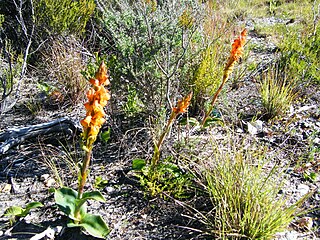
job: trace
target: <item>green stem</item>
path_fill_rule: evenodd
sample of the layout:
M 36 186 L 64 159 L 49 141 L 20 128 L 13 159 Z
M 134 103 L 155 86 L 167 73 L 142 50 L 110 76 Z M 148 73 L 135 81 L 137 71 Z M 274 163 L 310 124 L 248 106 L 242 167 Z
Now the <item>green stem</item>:
M 160 157 L 160 151 L 164 140 L 173 122 L 177 116 L 178 114 L 176 112 L 172 111 L 172 112 L 166 126 L 163 131 L 154 150 L 154 154 L 153 156 L 151 165 L 153 169 L 156 165 L 157 165 Z
M 85 183 L 86 183 L 88 170 L 90 162 L 92 151 L 90 147 L 89 148 L 90 150 L 86 152 L 86 155 L 83 161 L 83 163 L 81 169 L 79 185 L 78 190 L 78 199 L 81 199 L 82 197 L 83 192 Z
M 234 67 L 235 61 L 236 60 L 229 60 L 229 61 L 226 66 L 224 70 L 223 79 L 221 84 L 215 93 L 210 104 L 210 106 L 207 112 L 206 112 L 204 117 L 201 123 L 202 128 L 203 127 L 207 119 L 211 113 L 215 104 L 217 100 L 218 96 L 222 90 L 222 89 L 224 85 L 228 79 Z
M 91 155 L 92 151 L 91 148 L 87 148 L 91 150 L 87 151 L 86 152 L 86 156 L 84 157 L 82 166 L 80 172 L 80 177 L 78 189 L 78 199 L 81 199 L 83 194 L 84 188 L 87 178 L 88 168 L 90 163 Z M 77 204 L 74 214 L 75 218 L 80 220 L 81 219 L 80 214 L 80 209 L 84 202 L 80 203 L 82 204 Z M 75 223 L 79 223 L 79 221 L 75 219 Z

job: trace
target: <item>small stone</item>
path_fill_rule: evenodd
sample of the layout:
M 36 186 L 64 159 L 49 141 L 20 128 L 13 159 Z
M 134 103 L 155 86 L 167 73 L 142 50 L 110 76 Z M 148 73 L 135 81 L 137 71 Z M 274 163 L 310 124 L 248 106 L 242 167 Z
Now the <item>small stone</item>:
M 11 191 L 12 187 L 12 185 L 10 184 L 5 184 L 5 186 L 4 187 L 0 189 L 0 192 L 5 193 L 9 193 Z
M 317 137 L 313 140 L 314 144 L 318 144 L 319 146 L 320 142 L 320 138 Z
M 244 132 L 243 129 L 239 128 L 237 128 L 236 132 L 239 133 L 243 133 Z
M 44 174 L 40 176 L 40 180 L 42 181 L 46 181 L 50 176 L 50 174 Z
M 46 187 L 50 187 L 54 186 L 56 182 L 53 178 L 50 178 L 45 181 L 45 185 Z
M 247 124 L 248 130 L 248 132 L 252 135 L 256 135 L 258 132 L 257 128 L 252 125 L 252 124 L 248 122 Z
M 297 186 L 297 191 L 301 197 L 302 196 L 305 195 L 309 192 L 310 188 L 308 185 L 304 184 L 301 184 Z
M 115 192 L 115 189 L 114 188 L 109 186 L 110 187 L 106 187 L 105 190 L 110 194 L 111 194 Z

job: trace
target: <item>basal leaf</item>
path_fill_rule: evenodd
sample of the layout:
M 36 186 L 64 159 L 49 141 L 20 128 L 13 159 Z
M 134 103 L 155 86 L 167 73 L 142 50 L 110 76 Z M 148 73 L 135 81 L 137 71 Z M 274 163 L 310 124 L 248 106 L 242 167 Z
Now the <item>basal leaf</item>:
M 56 204 L 58 205 L 60 210 L 64 212 L 68 217 L 74 220 L 80 220 L 75 218 L 75 210 L 79 200 L 77 198 L 78 194 L 74 189 L 64 187 L 59 189 L 55 190 L 55 196 L 54 194 Z M 86 214 L 86 206 L 83 204 L 80 209 L 80 212 L 81 216 Z
M 146 161 L 143 159 L 134 159 L 132 163 L 132 166 L 133 170 L 141 170 L 145 165 L 146 167 Z
M 90 235 L 99 238 L 104 238 L 108 235 L 110 231 L 107 225 L 100 215 L 85 214 L 87 215 L 82 219 L 80 224 L 78 225 L 84 228 Z
M 7 208 L 4 213 L 4 216 L 10 217 L 13 216 L 19 216 L 23 213 L 24 209 L 18 206 L 12 206 L 8 208 Z
M 89 199 L 98 201 L 103 202 L 105 202 L 106 201 L 102 194 L 98 191 L 90 191 L 92 192 L 87 192 L 83 193 L 82 199 L 89 200 Z
M 26 206 L 26 210 L 29 210 L 40 207 L 43 207 L 43 204 L 40 202 L 30 202 L 32 203 L 28 203 Z

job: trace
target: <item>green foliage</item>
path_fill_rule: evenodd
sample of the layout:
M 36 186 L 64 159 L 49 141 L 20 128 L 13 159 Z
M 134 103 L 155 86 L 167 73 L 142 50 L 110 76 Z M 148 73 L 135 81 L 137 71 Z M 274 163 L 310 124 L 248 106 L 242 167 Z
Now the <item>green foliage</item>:
M 0 14 L 0 29 L 2 26 L 2 24 L 5 20 L 4 15 L 2 14 Z
M 100 137 L 102 141 L 102 142 L 106 143 L 110 140 L 111 128 L 107 128 L 109 129 L 105 131 L 101 131 L 100 133 Z
M 213 151 L 212 158 L 208 159 L 203 159 L 201 175 L 203 176 L 205 188 L 210 197 L 212 208 L 207 214 L 203 215 L 203 219 L 212 235 L 220 239 L 273 239 L 274 234 L 285 229 L 299 212 L 299 208 L 304 199 L 302 199 L 294 205 L 287 206 L 287 199 L 278 195 L 282 185 L 281 180 L 278 174 L 280 170 L 275 167 L 271 168 L 268 161 L 264 160 L 264 153 L 256 150 L 244 150 L 236 146 L 223 152 L 216 144 Z
M 221 60 L 221 55 L 222 57 L 221 50 L 222 46 L 221 42 L 217 41 L 218 42 L 211 43 L 202 53 L 200 62 L 195 70 L 194 75 L 190 83 L 193 89 L 194 97 L 192 103 L 192 108 L 194 113 L 198 113 L 204 109 L 205 103 L 206 98 L 213 96 L 220 84 L 224 66 Z
M 141 100 L 139 98 L 136 90 L 133 88 L 129 86 L 128 87 L 128 92 L 127 90 L 128 95 L 127 96 L 127 100 L 123 107 L 123 109 L 127 116 L 132 117 L 130 116 L 134 116 L 143 110 L 143 104 Z
M 6 209 L 4 213 L 4 216 L 8 217 L 10 222 L 10 225 L 12 225 L 16 222 L 17 218 L 24 217 L 25 217 L 29 214 L 31 210 L 36 208 L 43 207 L 43 204 L 39 202 L 30 202 L 32 203 L 28 203 L 25 208 L 23 208 L 19 206 L 13 206 Z
M 152 4 L 145 1 L 135 1 L 124 0 L 111 2 L 107 4 L 102 16 L 103 26 L 107 31 L 102 44 L 104 48 L 111 52 L 108 63 L 113 79 L 113 85 L 114 91 L 126 91 L 131 89 L 135 89 L 137 96 L 142 102 L 147 111 L 158 109 L 163 102 L 172 98 L 179 90 L 180 81 L 186 81 L 185 76 L 186 70 L 190 65 L 189 61 L 190 57 L 190 41 L 197 41 L 195 32 L 201 19 L 200 12 L 201 5 L 196 2 L 187 2 L 181 1 L 172 3 L 165 1 L 155 7 L 151 7 Z M 189 18 L 196 18 L 192 25 L 186 27 L 179 24 L 179 18 L 187 8 Z
M 89 234 L 95 237 L 101 238 L 105 238 L 109 233 L 109 229 L 104 221 L 100 216 L 87 213 L 86 200 L 94 200 L 102 202 L 105 202 L 105 200 L 101 193 L 97 191 L 85 192 L 79 200 L 78 196 L 78 192 L 70 188 L 64 187 L 56 190 L 54 195 L 56 204 L 58 205 L 60 210 L 66 214 L 70 219 L 74 220 L 74 222 L 68 224 L 68 227 L 81 227 L 85 229 Z
M 87 23 L 93 13 L 95 9 L 95 5 L 94 0 L 58 0 L 60 1 L 52 0 L 36 0 L 34 6 L 35 4 L 35 16 L 36 24 L 43 27 L 50 34 L 54 33 L 59 34 L 66 32 L 79 35 L 83 33 L 85 29 Z
M 102 189 L 108 184 L 108 180 L 103 179 L 101 176 L 98 176 L 95 178 L 94 187 L 98 189 Z
M 282 65 L 287 67 L 286 71 L 293 77 L 299 78 L 303 82 L 315 82 L 320 83 L 319 66 L 320 68 L 320 28 L 319 23 L 311 29 L 307 27 L 305 32 L 297 31 L 297 29 L 288 29 L 280 45 L 281 53 L 281 59 Z
M 133 160 L 132 167 L 136 174 L 139 180 L 141 185 L 150 196 L 159 196 L 166 199 L 166 195 L 162 194 L 164 193 L 177 198 L 181 199 L 190 197 L 190 190 L 192 186 L 192 182 L 193 176 L 189 173 L 185 172 L 177 165 L 172 162 L 172 158 L 168 158 L 154 166 L 147 164 L 145 160 L 141 159 L 137 159 Z
M 277 116 L 284 114 L 289 108 L 297 96 L 297 82 L 293 79 L 289 79 L 287 75 L 286 71 L 282 72 L 277 64 L 275 64 L 270 66 L 268 70 L 261 75 L 259 92 L 260 91 L 262 103 L 265 111 L 265 115 L 267 119 L 271 119 Z

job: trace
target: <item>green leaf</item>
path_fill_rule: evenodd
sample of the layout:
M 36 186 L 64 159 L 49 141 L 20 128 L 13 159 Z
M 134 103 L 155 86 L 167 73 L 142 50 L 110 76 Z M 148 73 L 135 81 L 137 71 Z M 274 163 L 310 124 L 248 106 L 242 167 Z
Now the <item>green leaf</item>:
M 132 166 L 133 170 L 141 170 L 145 165 L 146 167 L 146 161 L 143 159 L 134 159 L 132 163 Z
M 94 187 L 98 189 L 102 189 L 108 184 L 108 180 L 103 179 L 101 176 L 97 176 L 95 179 Z
M 18 206 L 12 206 L 8 208 L 7 208 L 4 213 L 4 216 L 10 217 L 15 216 L 19 216 L 23 213 L 24 209 Z
M 43 207 L 44 205 L 40 202 L 30 202 L 32 203 L 28 203 L 26 206 L 26 210 L 29 210 L 34 209 L 39 207 Z
M 80 219 L 76 219 L 75 214 L 76 207 L 78 206 L 79 202 L 78 198 L 77 200 L 78 193 L 74 190 L 70 188 L 64 187 L 57 190 L 55 190 L 55 196 L 54 194 L 56 204 L 58 205 L 59 209 L 65 213 L 68 217 L 74 220 L 78 220 Z M 83 204 L 80 209 L 80 215 L 82 216 L 86 214 L 86 206 L 82 203 Z
M 212 117 L 208 117 L 206 121 L 203 126 L 204 127 L 208 127 L 214 125 L 218 123 L 218 124 L 222 125 L 223 122 L 222 121 L 220 118 Z
M 107 131 L 105 131 L 101 132 L 100 136 L 102 141 L 105 143 L 107 143 L 109 141 L 110 137 L 111 130 L 109 127 Z
M 87 192 L 83 193 L 83 195 L 81 199 L 81 200 L 86 199 L 84 200 L 89 200 L 89 199 L 98 201 L 103 202 L 105 202 L 106 201 L 102 194 L 98 191 L 90 191 L 92 192 Z
M 200 125 L 199 121 L 195 118 L 189 117 L 191 118 L 184 118 L 179 121 L 179 124 L 182 125 L 186 125 L 188 124 L 192 126 L 198 126 Z
M 108 235 L 110 231 L 107 225 L 104 221 L 101 216 L 98 215 L 86 214 L 81 220 L 79 224 L 71 223 L 70 223 L 66 226 L 71 227 L 82 227 L 92 236 L 99 238 L 104 238 Z

